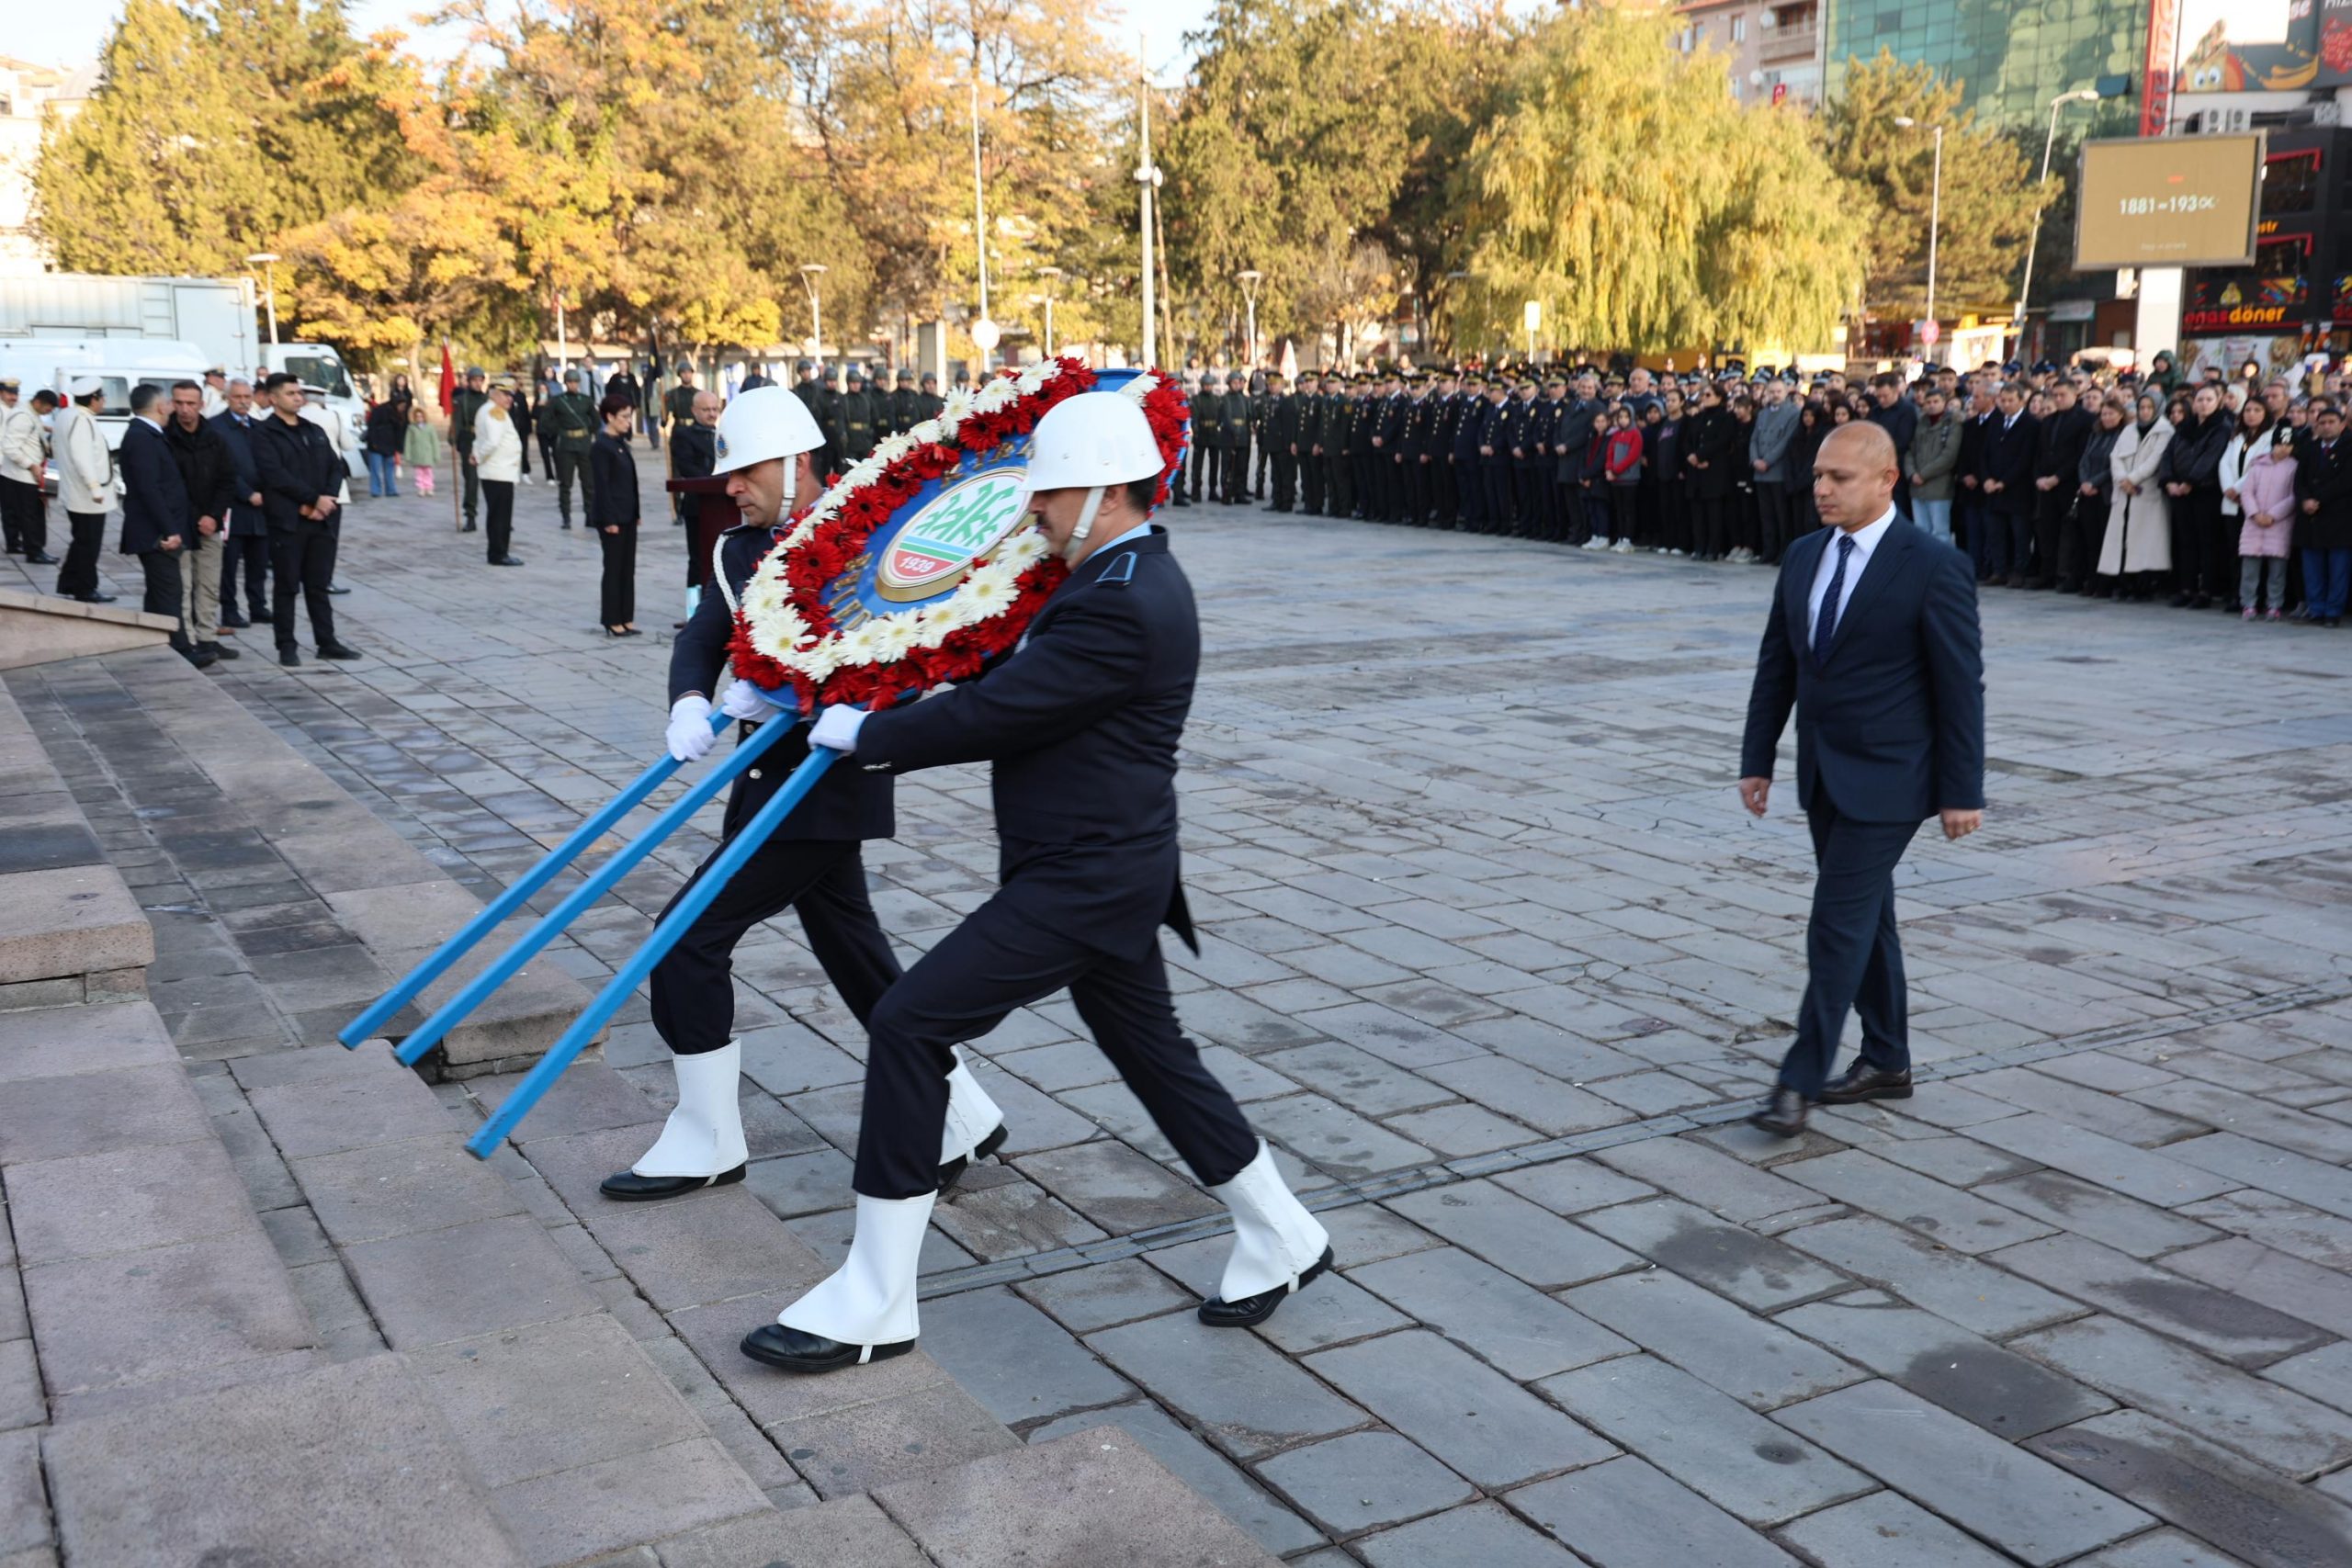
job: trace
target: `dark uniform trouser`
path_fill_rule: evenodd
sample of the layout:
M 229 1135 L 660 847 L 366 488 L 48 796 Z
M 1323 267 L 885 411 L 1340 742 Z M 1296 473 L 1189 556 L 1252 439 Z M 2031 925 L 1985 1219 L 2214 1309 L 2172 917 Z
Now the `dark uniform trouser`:
M 1258 1155 L 1258 1140 L 1227 1089 L 1204 1067 L 1177 1022 L 1157 945 L 1138 960 L 1114 957 L 1037 923 L 1012 905 L 1014 884 L 972 913 L 893 986 L 868 1021 L 867 1066 L 854 1190 L 867 1198 L 905 1199 L 934 1191 L 953 1047 L 988 1034 L 1013 1010 L 1066 987 L 1096 1043 L 1199 1181 L 1210 1187 L 1228 1182 Z
M 1325 459 L 1312 452 L 1311 446 L 1294 460 L 1301 471 L 1303 485 L 1303 499 L 1305 510 L 1309 513 L 1321 514 L 1326 509 L 1326 475 Z
M 651 1020 L 662 1039 L 678 1055 L 698 1055 L 724 1048 L 734 1033 L 731 952 L 747 931 L 792 907 L 797 911 L 811 951 L 854 1015 L 865 1024 L 901 971 L 871 906 L 858 840 L 780 840 L 772 837 L 757 850 L 651 973 Z M 747 795 L 740 785 L 729 804 L 725 829 L 729 836 L 763 804 L 772 789 Z M 940 1119 L 934 1119 L 931 1143 L 931 1178 L 935 1184 Z M 673 906 L 707 871 L 707 861 L 671 901 Z M 944 1076 L 940 1118 L 944 1116 Z
M 1196 440 L 1192 447 L 1191 465 L 1191 499 L 1196 502 L 1202 500 L 1204 476 L 1213 494 L 1216 482 L 1216 471 L 1214 458 L 1215 448 Z
M 560 514 L 568 521 L 571 515 L 571 494 L 575 474 L 580 483 L 583 514 L 594 507 L 592 467 L 589 451 L 559 443 L 553 449 L 551 468 L 558 480 Z
M 1322 459 L 1328 466 L 1328 513 L 1336 517 L 1347 517 L 1352 513 L 1355 502 L 1352 466 L 1352 458 L 1343 453 L 1332 453 Z
M 481 480 L 478 468 L 471 460 L 469 452 L 460 451 L 458 460 L 462 477 L 462 507 L 465 523 L 474 525 L 478 519 Z
M 482 487 L 489 513 L 485 536 L 488 561 L 494 563 L 511 554 L 512 524 L 515 482 L 483 480 Z
M 44 500 L 38 483 L 0 478 L 0 522 L 4 522 L 6 549 L 29 554 L 45 553 L 47 540 Z
M 1485 492 L 1486 511 L 1482 531 L 1491 534 L 1505 534 L 1511 531 L 1515 520 L 1514 474 L 1508 459 L 1484 458 L 1481 465 Z
M 1272 478 L 1272 503 L 1276 511 L 1286 512 L 1294 511 L 1297 499 L 1297 476 L 1298 459 L 1286 451 L 1274 454 L 1271 460 Z
M 276 645 L 282 649 L 295 647 L 295 603 L 298 591 L 305 601 L 316 647 L 322 649 L 337 645 L 330 592 L 338 545 L 336 535 L 317 530 L 273 531 L 267 538 L 272 569 L 274 603 L 271 617 Z
M 1269 464 L 1272 455 L 1271 444 L 1261 438 L 1257 442 L 1254 492 L 1257 499 L 1264 499 Z
M 96 593 L 99 585 L 97 564 L 103 545 L 106 513 L 68 513 L 69 544 L 54 589 L 58 594 L 69 596 Z
M 1779 1083 L 1815 1099 L 1832 1069 L 1847 1013 L 1857 1010 L 1862 1026 L 1861 1059 L 1873 1067 L 1900 1072 L 1910 1067 L 1905 977 L 1896 924 L 1893 871 L 1919 827 L 1918 822 L 1862 822 L 1841 815 L 1818 782 L 1807 821 L 1816 855 L 1817 874 L 1807 933 L 1808 980 L 1799 1012 L 1796 1037 L 1781 1067 Z
M 1236 504 L 1250 500 L 1249 482 L 1249 454 L 1246 447 L 1227 447 L 1226 451 L 1223 493 L 1226 500 Z

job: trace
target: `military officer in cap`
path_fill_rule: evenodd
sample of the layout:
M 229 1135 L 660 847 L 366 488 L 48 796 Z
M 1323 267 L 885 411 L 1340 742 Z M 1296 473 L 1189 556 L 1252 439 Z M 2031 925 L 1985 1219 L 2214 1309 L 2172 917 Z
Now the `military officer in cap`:
M 840 457 L 844 466 L 857 461 L 871 454 L 877 441 L 877 414 L 876 395 L 867 390 L 862 368 L 854 363 L 847 367 L 847 389 L 842 396 L 839 408 Z
M 1261 433 L 1261 447 L 1270 454 L 1272 477 L 1272 511 L 1281 513 L 1291 513 L 1296 507 L 1302 397 L 1288 390 L 1281 372 L 1269 372 L 1266 378 L 1265 412 Z
M 1019 649 L 978 679 L 922 702 L 878 713 L 829 706 L 810 735 L 865 775 L 991 761 L 1001 866 L 1000 888 L 895 984 L 868 1020 L 867 1067 L 855 1175 L 856 1232 L 842 1267 L 743 1340 L 745 1354 L 795 1372 L 825 1372 L 904 1354 L 917 1340 L 917 1259 L 939 1185 L 932 1139 L 952 1115 L 949 1075 L 957 1045 L 988 1033 L 1012 1011 L 1066 988 L 1098 1044 L 1193 1174 L 1232 1213 L 1236 1235 L 1217 1292 L 1197 1310 L 1211 1327 L 1257 1325 L 1334 1262 L 1327 1231 L 1288 1190 L 1269 1150 L 1179 1028 L 1157 935 L 1162 923 L 1192 938 L 1179 873 L 1175 761 L 1200 662 L 1199 626 L 1191 587 L 1149 514 L 1164 460 L 1138 403 L 1119 392 L 1088 392 L 1065 400 L 1038 421 L 1027 482 L 1045 533 L 1072 572 L 1032 620 Z
M 570 529 L 571 513 L 571 492 L 575 475 L 581 484 L 583 516 L 594 505 L 589 457 L 601 424 L 595 408 L 582 390 L 582 376 L 578 368 L 566 368 L 561 376 L 562 390 L 545 403 L 537 417 L 552 434 L 552 468 L 558 483 L 561 527 Z
M 1192 439 L 1190 501 L 1194 503 L 1203 502 L 1204 477 L 1207 495 L 1214 500 L 1218 494 L 1219 463 L 1224 437 L 1224 398 L 1218 378 L 1213 372 L 1201 378 L 1199 390 L 1189 397 Z
M 1505 536 L 1514 531 L 1516 517 L 1512 483 L 1511 455 L 1520 422 L 1515 412 L 1512 386 L 1499 371 L 1487 388 L 1487 400 L 1479 429 L 1480 478 L 1483 488 L 1484 516 L 1481 532 Z
M 604 1196 L 623 1202 L 663 1200 L 744 1179 L 749 1154 L 738 1101 L 741 1045 L 733 1036 L 732 952 L 744 934 L 789 908 L 797 910 L 812 953 L 852 1012 L 864 1023 L 901 971 L 868 899 L 861 844 L 894 834 L 893 787 L 887 773 L 832 768 L 751 857 L 650 975 L 652 1023 L 673 1053 L 678 1100 L 657 1141 L 631 1168 L 603 1181 Z M 734 628 L 733 606 L 793 510 L 812 503 L 823 490 L 813 458 L 824 437 L 805 405 L 787 389 L 774 385 L 741 393 L 718 418 L 712 446 L 742 522 L 720 536 L 708 587 L 673 648 L 666 745 L 680 761 L 698 761 L 714 748 L 711 700 Z M 1006 1138 L 1001 1115 L 960 1061 L 941 1068 L 951 1112 L 931 1178 L 940 1186 L 953 1181 L 969 1160 L 994 1153 Z M 767 801 L 809 751 L 806 732 L 786 736 L 732 785 L 722 833 L 730 839 Z M 718 711 L 741 721 L 739 738 L 778 711 L 744 681 L 730 684 Z
M 916 389 L 916 377 L 912 368 L 900 368 L 896 375 L 896 389 L 890 397 L 889 432 L 894 434 L 905 434 L 923 419 L 922 397 Z
M 1250 436 L 1255 446 L 1254 478 L 1251 492 L 1253 499 L 1263 502 L 1266 498 L 1268 470 L 1272 455 L 1272 444 L 1267 435 L 1267 424 L 1279 391 L 1279 373 L 1267 372 L 1253 377 L 1254 385 L 1250 394 Z
M 672 432 L 691 421 L 693 401 L 697 389 L 695 384 L 695 372 L 691 363 L 682 360 L 675 365 L 676 384 L 663 395 L 662 412 L 667 425 Z
M 45 504 L 40 479 L 46 456 L 40 421 L 34 409 L 22 400 L 19 380 L 0 378 L 0 525 L 5 525 L 6 553 L 24 555 L 28 565 L 58 565 L 46 551 Z
M 1344 377 L 1327 372 L 1324 416 L 1319 435 L 1326 472 L 1327 515 L 1344 519 L 1354 514 L 1357 499 L 1351 450 L 1359 400 Z
M 917 402 L 917 423 L 935 418 L 944 411 L 944 400 L 939 392 L 937 376 L 926 372 L 921 377 Z
M 480 367 L 469 367 L 465 373 L 464 385 L 453 394 L 450 424 L 450 444 L 456 452 L 462 475 L 462 532 L 476 532 L 480 500 L 480 475 L 474 459 L 474 433 L 481 412 L 490 400 L 485 372 Z
M 1255 408 L 1247 389 L 1247 376 L 1238 369 L 1227 377 L 1227 391 L 1222 402 L 1221 460 L 1223 483 L 1221 498 L 1227 504 L 1245 504 L 1250 501 L 1249 474 Z

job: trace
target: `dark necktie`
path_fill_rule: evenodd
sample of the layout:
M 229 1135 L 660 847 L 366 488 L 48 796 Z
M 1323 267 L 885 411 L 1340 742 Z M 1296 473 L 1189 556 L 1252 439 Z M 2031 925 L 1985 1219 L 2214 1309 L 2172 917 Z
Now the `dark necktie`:
M 1837 542 L 1838 556 L 1833 574 L 1816 615 L 1813 646 L 1817 666 L 1825 662 L 1835 635 L 1848 568 L 1855 545 L 1851 535 L 1841 534 Z

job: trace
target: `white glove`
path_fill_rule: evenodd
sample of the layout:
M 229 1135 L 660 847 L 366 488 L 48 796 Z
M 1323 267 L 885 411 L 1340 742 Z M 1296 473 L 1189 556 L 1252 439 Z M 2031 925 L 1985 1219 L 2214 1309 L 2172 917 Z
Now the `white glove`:
M 754 723 L 763 723 L 784 711 L 782 705 L 749 680 L 737 679 L 729 684 L 720 702 L 719 711 L 729 718 Z
M 665 746 L 670 754 L 682 763 L 698 761 L 712 749 L 717 739 L 707 724 L 712 705 L 700 694 L 689 694 L 679 699 L 673 705 L 665 735 Z
M 810 741 L 812 746 L 821 746 L 846 754 L 854 754 L 859 729 L 869 716 L 866 710 L 845 705 L 832 705 L 823 709 L 811 731 Z

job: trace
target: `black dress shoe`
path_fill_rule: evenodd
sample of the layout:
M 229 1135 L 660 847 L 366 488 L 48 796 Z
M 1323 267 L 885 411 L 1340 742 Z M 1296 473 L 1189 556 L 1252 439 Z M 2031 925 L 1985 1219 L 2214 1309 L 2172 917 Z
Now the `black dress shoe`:
M 90 604 L 110 604 L 116 602 L 116 596 L 96 592 L 71 595 L 77 602 Z
M 278 661 L 282 667 L 300 667 L 303 661 L 298 649 L 288 646 L 278 649 Z
M 361 650 L 338 643 L 317 649 L 318 656 L 324 659 L 337 660 L 350 660 L 363 657 Z
M 187 650 L 182 655 L 195 669 L 205 669 L 220 661 L 220 655 L 217 651 L 199 646 Z
M 739 1183 L 746 1179 L 748 1164 L 740 1164 L 730 1169 L 710 1177 L 680 1176 L 669 1177 L 645 1177 L 626 1169 L 608 1177 L 600 1185 L 600 1192 L 606 1198 L 622 1201 L 650 1201 L 682 1196 L 691 1192 Z
M 1827 1081 L 1816 1098 L 1820 1104 L 1849 1104 L 1878 1100 L 1907 1099 L 1913 1096 L 1913 1081 L 1910 1070 L 1889 1071 L 1858 1061 L 1844 1073 Z
M 222 629 L 243 629 L 250 627 L 252 622 L 243 615 L 224 612 L 219 623 Z
M 1008 1139 L 1007 1127 L 1001 1122 L 978 1144 L 969 1156 L 959 1156 L 940 1166 L 938 1169 L 938 1188 L 942 1196 L 956 1183 L 968 1166 L 995 1156 Z
M 523 560 L 511 555 L 508 555 L 491 561 L 489 564 L 499 567 L 520 567 L 526 564 Z
M 25 557 L 26 565 L 59 565 L 59 559 L 41 550 L 37 550 Z
M 331 584 L 326 591 L 330 595 L 340 596 L 347 595 L 353 591 L 349 588 L 342 585 Z
M 471 521 L 467 521 L 458 531 L 462 533 L 472 533 L 477 532 L 477 525 Z
M 1328 1246 L 1317 1262 L 1300 1275 L 1295 1287 L 1287 1284 L 1234 1301 L 1214 1298 L 1204 1301 L 1196 1311 L 1199 1321 L 1210 1326 L 1250 1326 L 1267 1320 L 1289 1295 L 1304 1288 L 1333 1266 L 1335 1251 Z
M 1794 1138 L 1803 1133 L 1806 1123 L 1806 1101 L 1797 1090 L 1779 1086 L 1770 1094 L 1763 1105 L 1747 1118 L 1749 1123 L 1777 1137 Z
M 216 642 L 198 644 L 199 649 L 208 651 L 216 659 L 235 660 L 241 657 L 240 652 L 236 649 Z
M 744 1354 L 753 1359 L 788 1371 L 805 1373 L 823 1373 L 858 1365 L 865 1361 L 879 1361 L 900 1356 L 915 1348 L 915 1339 L 867 1347 L 841 1342 L 772 1323 L 747 1335 L 740 1347 Z

